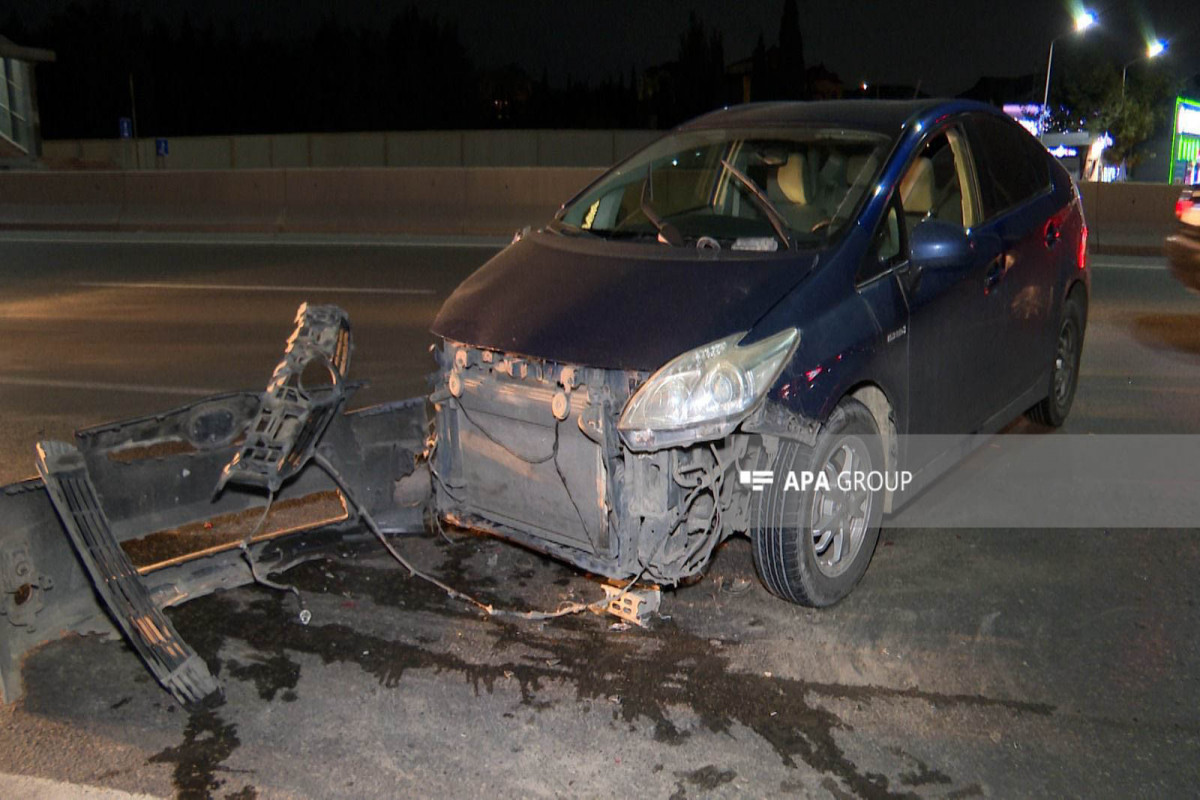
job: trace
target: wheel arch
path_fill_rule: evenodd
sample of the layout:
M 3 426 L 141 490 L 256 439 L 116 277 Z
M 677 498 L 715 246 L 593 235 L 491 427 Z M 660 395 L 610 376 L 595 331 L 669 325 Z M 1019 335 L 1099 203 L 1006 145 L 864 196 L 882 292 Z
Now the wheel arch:
M 1064 296 L 1064 306 L 1074 297 L 1078 297 L 1081 301 L 1084 313 L 1084 319 L 1086 324 L 1088 310 L 1090 301 L 1090 289 L 1086 281 L 1081 277 L 1077 277 L 1068 283 Z
M 877 429 L 880 433 L 885 460 L 884 469 L 889 472 L 898 469 L 899 457 L 899 446 L 895 416 L 895 408 L 885 391 L 877 384 L 871 381 L 863 381 L 850 388 L 842 397 L 857 400 L 866 407 L 873 417 Z M 893 494 L 889 492 L 885 495 L 883 511 L 887 513 L 892 511 Z

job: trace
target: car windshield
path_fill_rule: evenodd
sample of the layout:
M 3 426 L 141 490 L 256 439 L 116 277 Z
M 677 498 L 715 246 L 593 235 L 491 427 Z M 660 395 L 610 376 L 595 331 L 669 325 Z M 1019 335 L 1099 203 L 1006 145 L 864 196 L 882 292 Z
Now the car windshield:
M 772 250 L 819 242 L 836 234 L 850 219 L 883 160 L 888 139 L 873 133 L 841 130 L 755 129 L 741 130 L 724 129 L 688 131 L 666 137 L 613 170 L 563 211 L 558 220 L 569 228 L 605 237 L 680 245 L 717 246 L 745 250 Z

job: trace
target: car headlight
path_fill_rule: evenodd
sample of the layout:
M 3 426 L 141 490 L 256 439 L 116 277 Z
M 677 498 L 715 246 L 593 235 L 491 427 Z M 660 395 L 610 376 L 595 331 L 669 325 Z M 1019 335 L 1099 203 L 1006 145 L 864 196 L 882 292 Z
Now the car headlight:
M 680 355 L 655 372 L 629 400 L 618 423 L 618 428 L 630 449 L 645 450 L 726 436 L 740 420 L 764 395 L 777 378 L 799 340 L 798 329 L 790 328 L 749 345 L 738 346 L 747 333 L 738 333 Z

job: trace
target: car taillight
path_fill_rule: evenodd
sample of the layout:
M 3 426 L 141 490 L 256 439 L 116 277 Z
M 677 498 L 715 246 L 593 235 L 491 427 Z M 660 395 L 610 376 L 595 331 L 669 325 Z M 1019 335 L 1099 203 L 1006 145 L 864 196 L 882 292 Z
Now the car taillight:
M 1088 233 L 1087 225 L 1085 223 L 1081 225 L 1081 232 L 1078 244 L 1077 255 L 1077 263 L 1078 269 L 1082 270 L 1086 268 L 1086 256 Z
M 1189 192 L 1180 197 L 1175 204 L 1175 214 L 1178 219 L 1182 219 L 1184 214 L 1196 205 L 1192 193 Z

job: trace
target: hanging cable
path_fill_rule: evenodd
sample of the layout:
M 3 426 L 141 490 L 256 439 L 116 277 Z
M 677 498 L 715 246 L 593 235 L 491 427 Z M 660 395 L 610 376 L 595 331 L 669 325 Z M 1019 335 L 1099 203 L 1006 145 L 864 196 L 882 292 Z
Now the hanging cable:
M 313 460 L 336 484 L 370 530 L 394 559 L 409 572 L 410 576 L 423 580 L 437 587 L 452 597 L 480 609 L 490 616 L 511 617 L 534 621 L 548 620 L 589 611 L 601 614 L 610 602 L 618 602 L 625 597 L 645 572 L 644 568 L 622 589 L 621 593 L 611 600 L 607 598 L 591 603 L 573 602 L 562 606 L 553 612 L 537 611 L 524 612 L 496 607 L 475 598 L 450 586 L 434 576 L 421 571 L 399 553 L 379 527 L 366 507 L 359 502 L 332 463 L 320 453 L 314 453 Z

